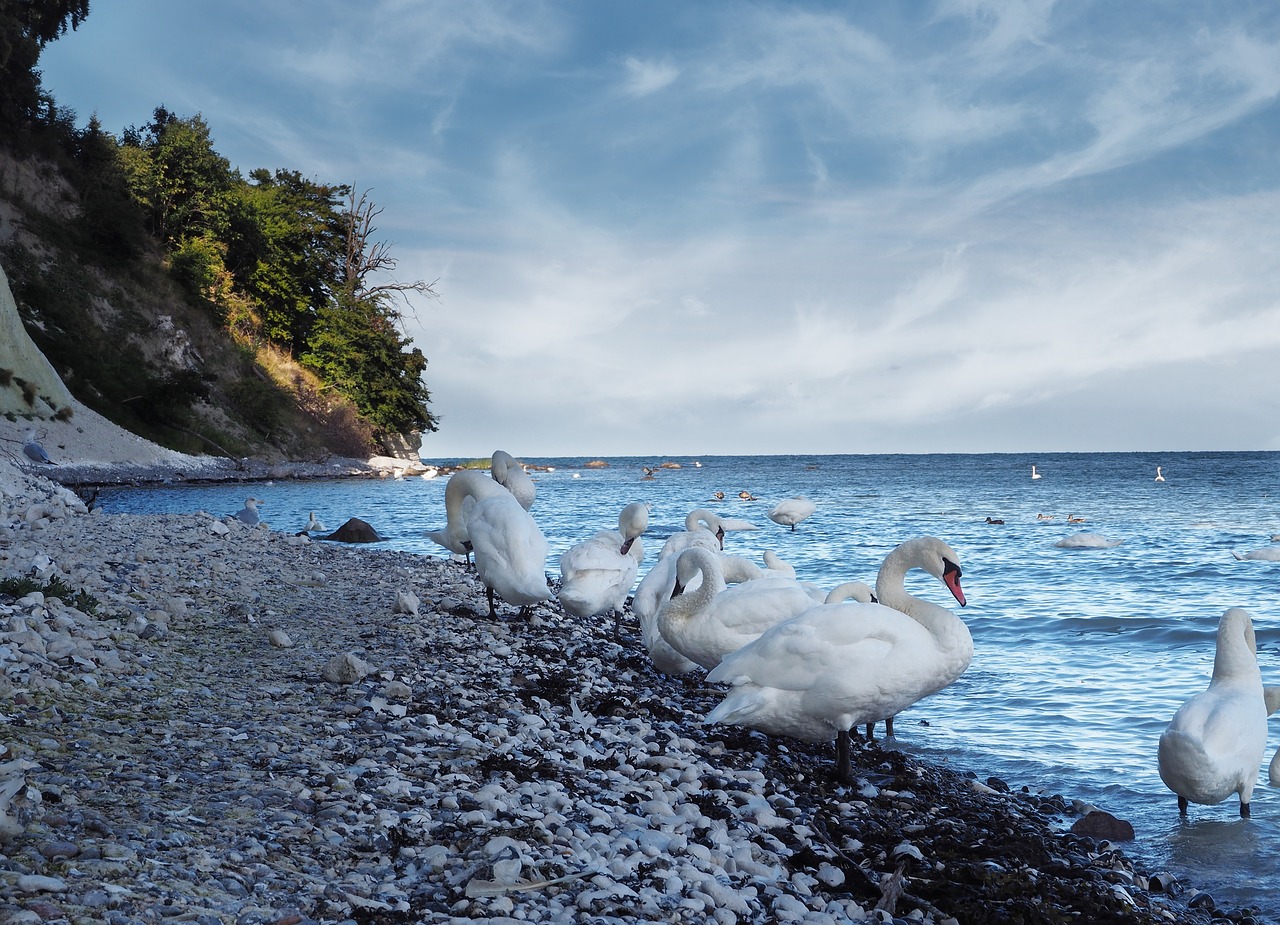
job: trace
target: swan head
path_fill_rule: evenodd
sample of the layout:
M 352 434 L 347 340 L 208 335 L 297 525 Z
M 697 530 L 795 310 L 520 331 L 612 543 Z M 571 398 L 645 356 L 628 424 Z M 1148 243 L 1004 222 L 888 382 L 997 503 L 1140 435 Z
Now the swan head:
M 694 546 L 682 551 L 677 558 L 675 582 L 671 596 L 676 597 L 684 593 L 685 588 L 699 575 L 704 575 L 704 585 L 707 584 L 706 577 L 718 563 L 718 555 L 703 547 Z
M 636 539 L 648 529 L 649 504 L 642 502 L 634 502 L 624 507 L 620 513 L 618 521 L 619 531 L 624 538 L 624 542 L 619 550 L 622 555 L 626 555 Z
M 900 576 L 912 568 L 920 568 L 943 583 L 962 607 L 968 604 L 961 584 L 962 570 L 959 564 L 959 557 L 955 550 L 942 540 L 931 536 L 925 536 L 904 542 L 894 549 L 886 559 L 881 571 L 897 571 Z M 877 587 L 877 596 L 882 600 L 887 596 Z

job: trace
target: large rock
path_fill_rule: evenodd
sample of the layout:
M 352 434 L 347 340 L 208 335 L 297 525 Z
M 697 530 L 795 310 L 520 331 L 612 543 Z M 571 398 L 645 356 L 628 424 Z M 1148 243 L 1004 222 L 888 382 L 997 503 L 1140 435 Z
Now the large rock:
M 34 415 L 39 418 L 46 419 L 72 406 L 72 396 L 52 366 L 27 334 L 20 317 L 5 272 L 0 267 L 0 414 Z
M 363 543 L 378 542 L 382 539 L 371 525 L 358 518 L 351 518 L 335 531 L 321 539 L 350 543 Z

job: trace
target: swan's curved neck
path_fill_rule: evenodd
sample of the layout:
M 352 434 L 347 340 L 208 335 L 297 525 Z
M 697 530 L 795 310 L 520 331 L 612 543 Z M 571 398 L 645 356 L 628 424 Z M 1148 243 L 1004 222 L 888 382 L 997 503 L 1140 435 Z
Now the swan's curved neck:
M 911 594 L 905 589 L 905 578 L 907 571 L 920 566 L 902 547 L 898 547 L 887 556 L 878 573 L 875 590 L 876 597 L 880 604 L 902 612 L 918 622 L 936 636 L 945 635 L 955 631 L 957 625 L 964 627 L 963 621 L 948 609 Z

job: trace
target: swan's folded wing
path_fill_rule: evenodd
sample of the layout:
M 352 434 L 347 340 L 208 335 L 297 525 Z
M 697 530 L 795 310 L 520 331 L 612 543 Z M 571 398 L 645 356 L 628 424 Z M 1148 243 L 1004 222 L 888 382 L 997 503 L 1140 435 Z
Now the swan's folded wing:
M 884 658 L 893 647 L 890 641 L 865 632 L 842 643 L 833 644 L 830 629 L 840 629 L 845 620 L 837 618 L 816 622 L 798 619 L 778 625 L 753 642 L 726 657 L 708 676 L 709 681 L 725 681 L 736 685 L 746 683 L 783 690 L 805 690 L 813 684 L 815 677 L 834 670 L 857 670 L 856 666 L 874 662 Z

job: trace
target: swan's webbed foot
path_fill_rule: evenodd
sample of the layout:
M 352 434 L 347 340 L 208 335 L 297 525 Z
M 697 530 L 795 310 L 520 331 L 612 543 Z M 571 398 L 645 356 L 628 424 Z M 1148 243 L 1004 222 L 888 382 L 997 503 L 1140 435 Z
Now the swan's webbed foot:
M 495 595 L 492 588 L 488 588 L 486 589 L 489 608 L 489 616 L 492 620 L 497 618 L 497 614 L 495 602 Z
M 1178 802 L 1179 812 L 1181 816 L 1187 816 L 1188 812 L 1189 801 L 1184 796 L 1178 796 Z

